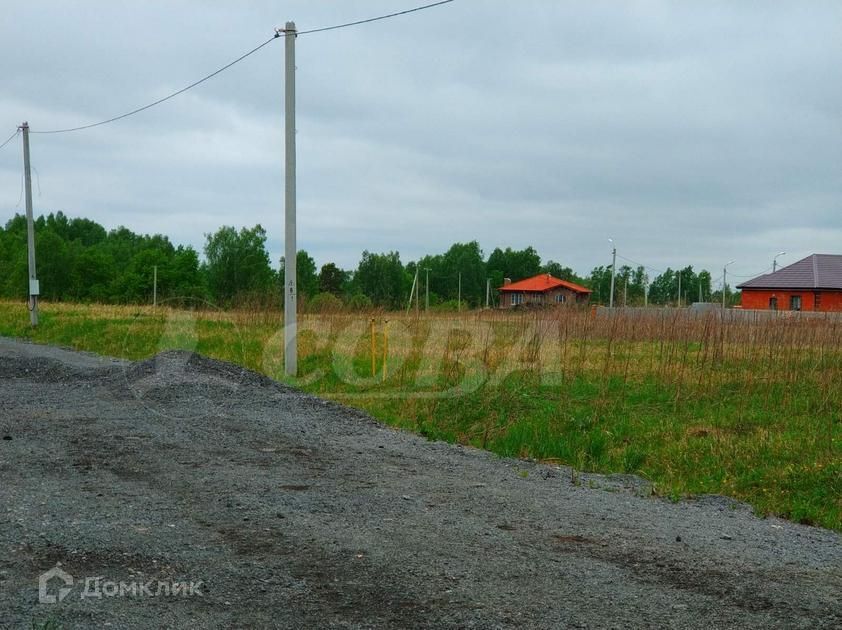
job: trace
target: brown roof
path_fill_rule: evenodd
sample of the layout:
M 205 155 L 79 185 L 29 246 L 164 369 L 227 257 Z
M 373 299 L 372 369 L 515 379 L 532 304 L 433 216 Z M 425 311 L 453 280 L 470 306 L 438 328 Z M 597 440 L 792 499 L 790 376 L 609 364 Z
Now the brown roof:
M 556 278 L 549 274 L 540 274 L 535 276 L 505 285 L 499 288 L 500 291 L 511 291 L 545 292 L 559 287 L 563 287 L 571 290 L 577 293 L 591 293 L 591 290 L 578 284 Z
M 763 275 L 736 286 L 740 289 L 842 289 L 842 255 L 814 254 L 772 273 Z

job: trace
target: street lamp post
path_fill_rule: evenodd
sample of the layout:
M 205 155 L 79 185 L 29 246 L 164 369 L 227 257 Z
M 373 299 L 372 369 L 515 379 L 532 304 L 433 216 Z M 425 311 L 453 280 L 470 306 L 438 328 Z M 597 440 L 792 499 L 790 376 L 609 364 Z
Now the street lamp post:
M 610 289 L 609 308 L 613 308 L 614 302 L 614 289 L 615 285 L 616 265 L 616 247 L 612 238 L 607 239 L 612 243 L 612 265 L 611 282 Z
M 730 260 L 723 268 L 723 276 L 722 297 L 722 301 L 723 309 L 727 308 L 726 307 L 726 292 L 727 284 L 726 280 L 727 272 L 727 267 L 735 262 L 734 260 Z
M 786 252 L 785 251 L 781 251 L 774 256 L 773 261 L 773 273 L 777 272 L 776 271 L 776 262 L 777 258 L 781 256 L 786 254 Z

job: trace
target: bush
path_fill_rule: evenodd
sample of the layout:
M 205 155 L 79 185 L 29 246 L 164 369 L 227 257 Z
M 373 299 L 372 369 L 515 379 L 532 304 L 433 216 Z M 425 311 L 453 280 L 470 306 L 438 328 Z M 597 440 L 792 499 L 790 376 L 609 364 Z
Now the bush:
M 325 292 L 317 294 L 307 302 L 306 309 L 309 312 L 320 313 L 340 311 L 343 307 L 343 304 L 341 300 L 333 294 Z
M 459 310 L 459 300 L 447 300 L 431 307 L 433 310 L 438 311 L 455 312 Z M 468 310 L 469 306 L 463 299 L 462 304 L 462 310 Z
M 350 308 L 354 310 L 364 310 L 372 308 L 372 302 L 370 298 L 363 294 L 357 293 L 350 297 L 347 303 Z

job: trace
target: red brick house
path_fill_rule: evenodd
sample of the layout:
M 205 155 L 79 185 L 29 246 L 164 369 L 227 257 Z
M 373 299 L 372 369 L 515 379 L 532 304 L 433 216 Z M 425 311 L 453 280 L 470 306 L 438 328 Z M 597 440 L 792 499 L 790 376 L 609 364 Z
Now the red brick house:
M 592 291 L 580 285 L 553 277 L 549 274 L 540 274 L 533 277 L 514 282 L 506 280 L 503 287 L 499 287 L 500 297 L 500 308 L 509 308 L 524 304 L 556 305 L 569 304 L 587 304 Z
M 737 286 L 742 292 L 742 308 L 761 310 L 822 311 L 842 311 L 842 255 L 814 254 L 791 265 L 784 267 L 773 273 L 763 275 Z

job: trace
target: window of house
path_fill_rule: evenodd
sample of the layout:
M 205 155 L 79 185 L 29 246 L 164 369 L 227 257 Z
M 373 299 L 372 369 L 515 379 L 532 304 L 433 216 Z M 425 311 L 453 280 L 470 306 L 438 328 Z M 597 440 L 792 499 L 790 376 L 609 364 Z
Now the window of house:
M 772 310 L 777 310 L 778 308 L 778 300 L 776 296 L 772 296 L 769 300 L 769 309 Z
M 523 294 L 521 293 L 513 293 L 511 296 L 511 303 L 513 306 L 518 305 L 523 303 Z
M 790 310 L 797 311 L 802 310 L 802 297 L 799 295 L 794 295 L 790 297 Z
M 560 293 L 555 296 L 555 302 L 561 304 L 565 303 L 566 299 L 566 295 L 562 293 Z

